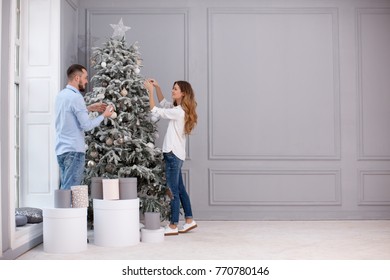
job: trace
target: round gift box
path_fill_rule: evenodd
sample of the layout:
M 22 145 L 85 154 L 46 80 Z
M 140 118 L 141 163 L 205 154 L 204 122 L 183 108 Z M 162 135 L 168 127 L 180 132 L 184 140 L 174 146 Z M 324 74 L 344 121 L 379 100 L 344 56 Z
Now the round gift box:
M 54 207 L 57 208 L 71 208 L 72 206 L 72 201 L 71 190 L 67 189 L 66 190 L 60 189 L 54 191 Z
M 102 177 L 92 177 L 91 180 L 91 198 L 94 199 L 103 199 L 103 194 Z
M 95 199 L 93 200 L 94 234 L 94 241 L 95 245 L 107 247 L 118 247 L 129 246 L 138 244 L 140 240 L 139 221 L 139 198 L 132 200 L 103 200 Z
M 160 228 L 160 213 L 158 212 L 145 212 L 144 215 L 145 224 L 145 228 L 149 230 L 155 230 Z
M 89 204 L 88 193 L 88 186 L 86 185 L 79 185 L 77 186 L 73 186 L 71 187 L 72 195 L 72 207 L 75 208 L 87 208 Z
M 43 209 L 43 243 L 44 251 L 48 253 L 75 253 L 83 251 L 87 249 L 87 208 L 54 208 L 52 209 Z
M 136 199 L 137 197 L 137 178 L 135 177 L 131 177 L 129 178 L 119 178 L 119 197 L 121 200 L 128 199 Z
M 149 230 L 145 228 L 142 228 L 141 231 L 141 238 L 142 242 L 147 243 L 159 243 L 164 241 L 164 237 L 165 229 L 161 227 L 161 228 L 154 230 Z

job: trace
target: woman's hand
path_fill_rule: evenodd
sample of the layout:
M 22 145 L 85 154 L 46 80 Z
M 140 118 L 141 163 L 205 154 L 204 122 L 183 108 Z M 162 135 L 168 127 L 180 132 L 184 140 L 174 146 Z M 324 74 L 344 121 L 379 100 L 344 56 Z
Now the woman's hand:
M 157 81 L 158 80 L 152 79 L 149 80 L 149 81 L 155 88 L 159 87 L 159 85 Z
M 149 94 L 149 95 L 153 94 L 153 85 L 150 81 L 152 80 L 150 79 L 146 80 L 145 79 L 144 84 L 145 88 L 148 90 Z
M 145 80 L 144 85 L 147 90 L 148 90 L 149 94 L 149 101 L 150 109 L 154 109 L 153 108 L 155 105 L 153 93 L 154 88 L 152 82 L 150 82 L 155 80 L 151 79 L 147 79 L 149 80 Z
M 159 102 L 161 102 L 164 98 L 163 94 L 159 85 L 157 81 L 158 80 L 153 79 L 149 79 L 147 80 L 150 85 L 151 85 L 152 89 L 150 91 L 148 88 L 149 92 L 153 92 L 153 87 L 156 88 L 157 97 Z

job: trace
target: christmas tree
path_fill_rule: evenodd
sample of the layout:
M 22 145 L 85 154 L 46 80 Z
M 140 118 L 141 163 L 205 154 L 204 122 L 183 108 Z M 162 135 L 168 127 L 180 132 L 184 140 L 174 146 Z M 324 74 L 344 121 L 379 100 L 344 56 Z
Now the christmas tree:
M 144 86 L 144 79 L 140 74 L 141 60 L 136 41 L 127 48 L 124 33 L 129 27 L 124 26 L 121 18 L 119 25 L 111 25 L 114 29 L 114 35 L 100 48 L 93 48 L 91 63 L 95 73 L 91 79 L 92 91 L 85 95 L 86 104 L 101 102 L 113 105 L 115 111 L 111 117 L 105 119 L 101 125 L 86 133 L 86 166 L 84 183 L 90 185 L 92 177 L 116 178 L 125 177 L 137 177 L 137 188 L 141 212 L 160 212 L 162 220 L 168 219 L 170 212 L 168 190 L 165 182 L 162 150 L 155 146 L 155 141 L 158 136 L 156 120 L 151 114 L 149 107 L 149 100 L 148 93 Z

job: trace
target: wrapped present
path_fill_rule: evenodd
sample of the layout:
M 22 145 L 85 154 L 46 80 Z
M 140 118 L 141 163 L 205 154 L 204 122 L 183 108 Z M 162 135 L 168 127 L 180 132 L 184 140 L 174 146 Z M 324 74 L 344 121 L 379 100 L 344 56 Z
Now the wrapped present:
M 73 186 L 71 187 L 72 195 L 72 207 L 75 208 L 87 208 L 88 206 L 88 186 L 86 185 L 81 185 L 77 186 Z

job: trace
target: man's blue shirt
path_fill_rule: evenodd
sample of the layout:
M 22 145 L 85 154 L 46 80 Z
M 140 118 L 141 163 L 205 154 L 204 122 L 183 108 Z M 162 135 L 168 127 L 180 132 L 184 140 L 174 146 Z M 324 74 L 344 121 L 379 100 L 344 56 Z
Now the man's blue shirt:
M 55 124 L 56 132 L 56 155 L 60 155 L 67 152 L 80 152 L 85 153 L 85 135 L 84 131 L 90 130 L 99 125 L 103 120 L 105 116 L 101 115 L 93 119 L 90 119 L 84 99 L 80 92 L 72 86 L 68 85 L 62 91 L 57 94 L 55 107 L 56 109 L 56 120 Z

